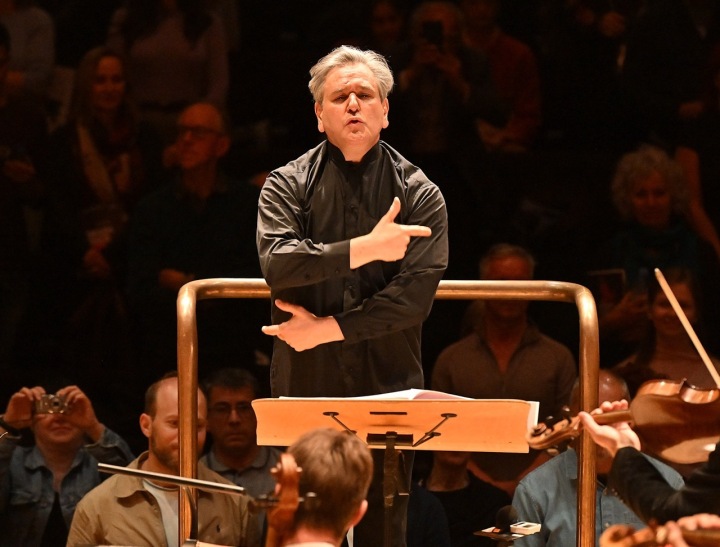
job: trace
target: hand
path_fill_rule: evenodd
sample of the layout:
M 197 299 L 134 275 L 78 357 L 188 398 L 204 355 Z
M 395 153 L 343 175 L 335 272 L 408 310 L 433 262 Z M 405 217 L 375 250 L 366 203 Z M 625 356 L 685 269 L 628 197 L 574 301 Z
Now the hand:
M 640 451 L 641 448 L 640 441 L 636 433 L 633 431 L 628 422 L 621 422 L 610 425 L 599 425 L 592 416 L 606 412 L 621 410 L 626 410 L 630 407 L 626 400 L 621 401 L 603 402 L 600 408 L 595 410 L 590 414 L 586 412 L 580 412 L 578 415 L 584 428 L 591 436 L 596 443 L 607 450 L 614 457 L 618 450 L 625 447 L 633 447 Z
M 67 421 L 79 428 L 95 443 L 99 440 L 105 428 L 99 421 L 96 416 L 91 402 L 87 396 L 79 387 L 73 385 L 62 388 L 56 394 L 65 400 L 68 410 L 64 415 Z
M 296 351 L 304 351 L 325 343 L 345 340 L 336 320 L 332 317 L 319 318 L 301 306 L 292 304 L 281 300 L 275 300 L 275 305 L 280 309 L 290 313 L 294 316 L 289 320 L 280 324 L 262 327 L 262 332 L 268 335 L 275 336 L 284 341 Z
M 666 547 L 690 547 L 683 536 L 683 531 L 708 530 L 720 530 L 720 516 L 713 514 L 704 513 L 680 518 L 677 522 L 671 521 L 666 522 L 663 526 L 668 533 Z M 718 537 L 714 535 L 712 537 L 714 545 Z M 696 544 L 693 541 L 692 545 Z
M 399 198 L 395 197 L 388 212 L 381 218 L 369 234 L 355 238 L 350 241 L 350 266 L 352 270 L 373 261 L 378 260 L 389 262 L 400 260 L 404 257 L 412 237 L 428 237 L 433 233 L 429 227 L 414 225 L 403 225 L 395 223 L 394 221 L 401 207 Z
M 32 423 L 33 412 L 35 401 L 40 400 L 45 393 L 44 387 L 37 386 L 32 388 L 24 387 L 11 396 L 6 410 L 4 414 L 4 420 L 9 425 L 18 429 L 29 427 Z

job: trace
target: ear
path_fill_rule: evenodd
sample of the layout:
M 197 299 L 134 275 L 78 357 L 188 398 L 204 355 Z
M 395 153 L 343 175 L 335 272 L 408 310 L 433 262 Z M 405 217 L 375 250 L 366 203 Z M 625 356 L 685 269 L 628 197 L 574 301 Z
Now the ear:
M 383 101 L 384 118 L 383 116 L 383 126 L 382 124 L 383 129 L 387 128 L 389 124 L 388 114 L 389 112 L 389 102 L 387 98 Z
M 322 133 L 324 133 L 325 132 L 324 127 L 322 120 L 322 113 L 323 111 L 321 103 L 316 102 L 314 108 L 315 113 L 318 121 L 318 131 Z
M 350 523 L 348 527 L 352 527 L 359 523 L 365 514 L 368 508 L 368 504 L 367 500 L 363 500 L 357 510 Z
M 140 427 L 143 434 L 146 438 L 150 438 L 152 431 L 152 417 L 145 413 L 141 413 L 139 420 Z

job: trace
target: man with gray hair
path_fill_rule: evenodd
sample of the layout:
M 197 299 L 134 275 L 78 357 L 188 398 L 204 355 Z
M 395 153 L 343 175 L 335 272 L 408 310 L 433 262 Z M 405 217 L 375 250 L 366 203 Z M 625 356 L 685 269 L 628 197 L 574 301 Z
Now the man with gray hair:
M 313 95 L 318 128 L 328 139 L 298 158 L 268 175 L 259 200 L 257 242 L 262 272 L 271 289 L 273 324 L 262 329 L 274 338 L 271 379 L 272 396 L 337 397 L 361 396 L 424 387 L 421 353 L 421 327 L 430 312 L 436 289 L 448 262 L 447 218 L 444 200 L 438 188 L 415 166 L 380 139 L 380 131 L 388 126 L 389 96 L 394 79 L 385 59 L 376 53 L 342 45 L 320 60 L 311 70 L 309 87 Z M 380 462 L 370 493 L 368 514 L 359 530 L 355 532 L 355 546 L 383 544 L 377 536 L 383 529 L 383 496 L 380 480 L 383 466 Z M 402 496 L 393 502 L 394 545 L 404 545 L 407 496 Z

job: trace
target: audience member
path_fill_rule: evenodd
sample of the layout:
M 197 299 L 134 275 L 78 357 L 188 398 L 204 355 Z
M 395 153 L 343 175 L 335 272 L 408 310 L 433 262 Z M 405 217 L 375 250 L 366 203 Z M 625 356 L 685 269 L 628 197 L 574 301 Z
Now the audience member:
M 299 505 L 289 529 L 280 531 L 277 536 L 278 541 L 273 547 L 289 547 L 299 545 L 340 547 L 349 529 L 358 523 L 366 512 L 368 503 L 366 497 L 373 473 L 373 461 L 367 446 L 354 435 L 348 432 L 329 429 L 316 429 L 304 434 L 287 449 L 302 470 L 299 476 L 299 495 L 307 500 Z M 307 493 L 315 494 L 314 498 L 309 500 Z M 268 514 L 268 521 L 272 523 L 272 516 Z
M 497 18 L 500 7 L 500 0 L 463 0 L 460 5 L 466 19 L 466 27 L 464 36 L 466 43 L 484 54 L 489 64 L 491 78 L 503 107 L 495 118 L 479 118 L 477 124 L 483 143 L 488 151 L 511 152 L 525 151 L 533 145 L 541 124 L 541 90 L 537 62 L 534 54 L 528 46 L 503 32 L 498 23 Z
M 667 297 L 657 281 L 653 277 L 648 284 L 648 313 L 650 320 L 648 329 L 635 353 L 615 366 L 613 370 L 627 381 L 633 396 L 642 383 L 648 380 L 655 379 L 687 380 L 690 384 L 698 388 L 717 388 L 711 375 Z M 672 268 L 662 272 L 671 290 L 696 334 L 701 335 L 702 317 L 702 299 L 698 293 L 697 285 L 691 273 L 685 269 Z M 713 359 L 713 363 L 717 369 L 720 361 Z
M 498 104 L 486 57 L 462 44 L 463 18 L 457 4 L 444 0 L 434 0 L 421 3 L 412 13 L 409 24 L 410 46 L 406 54 L 407 58 L 394 63 L 397 80 L 396 96 L 393 105 L 393 122 L 390 126 L 388 139 L 402 150 L 406 150 L 423 170 L 440 188 L 447 203 L 448 213 L 454 220 L 454 228 L 449 234 L 449 245 L 454 258 L 449 265 L 448 275 L 457 279 L 467 278 L 473 269 L 465 249 L 468 234 L 479 237 L 487 230 L 496 230 L 497 213 L 491 202 L 489 176 L 484 167 L 484 147 L 475 127 L 474 119 L 483 117 Z
M 98 461 L 109 464 L 126 465 L 133 457 L 125 441 L 98 420 L 90 400 L 77 386 L 71 385 L 58 390 L 56 394 L 47 394 L 44 387 L 22 388 L 10 398 L 5 412 L 0 419 L 0 546 L 16 547 L 20 545 L 65 546 L 69 529 L 78 501 L 102 481 L 96 465 Z M 31 428 L 34 443 L 30 445 L 21 444 L 24 428 Z
M 278 463 L 282 451 L 277 448 L 258 445 L 256 436 L 257 420 L 251 402 L 261 395 L 260 384 L 254 375 L 247 370 L 238 368 L 225 368 L 214 372 L 201 383 L 208 403 L 208 416 L 207 429 L 211 436 L 212 443 L 209 451 L 200 459 L 204 464 L 228 480 L 246 489 L 247 493 L 254 497 L 270 494 L 274 490 L 275 480 L 271 473 L 272 468 Z M 263 524 L 263 513 L 258 513 L 259 523 Z
M 54 45 L 54 23 L 49 14 L 35 5 L 32 0 L 1 0 L 0 5 L 0 23 L 6 26 L 10 34 L 13 51 L 5 84 L 10 92 L 14 94 L 30 92 L 40 97 L 44 95 L 51 81 L 55 62 Z
M 8 83 L 8 69 L 12 56 L 10 36 L 6 27 L 0 22 L 0 264 L 0 365 L 8 376 L 4 377 L 8 386 L 14 383 L 11 376 L 17 372 L 11 365 L 18 338 L 18 331 L 28 308 L 31 283 L 30 276 L 35 245 L 31 228 L 26 213 L 31 210 L 38 211 L 43 191 L 43 186 L 36 172 L 35 164 L 44 150 L 46 130 L 45 115 L 40 101 L 28 95 L 11 95 Z M 0 396 L 10 395 L 2 392 Z M 25 379 L 15 378 L 19 382 Z
M 217 15 L 208 8 L 202 0 L 130 0 L 113 15 L 108 34 L 108 46 L 125 54 L 129 61 L 128 79 L 133 89 L 142 116 L 155 126 L 167 143 L 171 143 L 177 117 L 182 110 L 193 103 L 203 101 L 210 102 L 221 108 L 225 106 L 229 84 L 228 55 L 224 24 Z
M 402 0 L 372 0 L 367 10 L 368 21 L 368 36 L 365 44 L 367 48 L 382 54 L 387 60 L 391 68 L 404 56 L 407 45 L 407 3 Z
M 439 500 L 443 507 L 448 523 L 452 547 L 490 546 L 496 544 L 490 539 L 474 535 L 474 533 L 495 525 L 498 510 L 509 504 L 511 499 L 507 492 L 478 478 L 468 470 L 471 453 L 463 452 L 436 451 L 432 453 L 433 461 L 429 475 L 420 484 Z
M 575 544 L 577 533 L 578 469 L 577 454 L 573 446 L 526 475 L 520 482 L 514 494 L 512 505 L 517 509 L 520 520 L 542 524 L 541 531 L 522 540 L 526 547 L 554 546 L 561 547 Z M 597 481 L 595 507 L 595 537 L 599 539 L 602 531 L 612 525 L 622 524 L 635 527 L 643 527 L 643 521 L 628 508 L 607 486 L 607 477 L 612 461 L 610 454 L 601 447 L 597 447 L 595 456 Z M 627 386 L 623 380 L 608 370 L 599 370 L 599 401 L 609 401 L 623 398 L 629 400 L 630 396 Z M 650 462 L 674 487 L 679 488 L 683 483 L 681 476 L 659 461 L 647 457 Z M 576 382 L 571 396 L 570 409 L 574 415 L 580 410 L 580 384 Z
M 631 352 L 639 341 L 648 321 L 646 287 L 655 268 L 662 270 L 672 267 L 684 267 L 691 271 L 698 281 L 707 306 L 708 313 L 705 318 L 708 328 L 713 328 L 717 321 L 718 297 L 717 279 L 720 274 L 720 266 L 712 248 L 695 234 L 683 219 L 687 209 L 687 190 L 679 166 L 665 152 L 655 147 L 646 146 L 624 155 L 618 163 L 612 186 L 612 196 L 616 208 L 625 222 L 595 254 L 598 267 L 620 269 L 624 275 L 625 291 L 618 302 L 599 318 L 601 347 L 607 359 L 617 362 Z
M 45 304 L 34 316 L 34 324 L 44 332 L 45 344 L 54 335 L 53 345 L 45 350 L 44 363 L 53 358 L 55 366 L 72 370 L 85 378 L 90 394 L 117 410 L 126 400 L 106 378 L 106 366 L 132 376 L 134 358 L 125 293 L 127 262 L 127 221 L 139 199 L 160 183 L 161 169 L 159 139 L 147 125 L 139 121 L 133 108 L 126 80 L 126 65 L 118 54 L 104 47 L 89 50 L 78 66 L 69 122 L 53 132 L 38 169 L 48 189 L 43 234 L 42 290 Z
M 127 475 L 116 474 L 87 494 L 78 504 L 69 534 L 67 545 L 73 547 L 89 544 L 98 544 L 172 546 L 180 544 L 178 534 L 179 489 L 170 485 Z M 178 424 L 178 380 L 175 374 L 164 377 L 150 386 L 145 395 L 145 408 L 140 417 L 140 427 L 148 442 L 148 450 L 128 465 L 132 468 L 170 475 L 179 475 Z M 197 505 L 198 539 L 207 542 L 229 545 L 260 546 L 259 533 L 256 521 L 249 512 L 247 499 L 243 497 L 199 491 Z M 199 390 L 197 414 L 197 446 L 201 450 L 205 440 L 207 407 L 204 395 Z M 201 480 L 228 483 L 221 476 L 210 470 L 203 463 L 198 463 L 197 478 Z
M 452 547 L 448 522 L 445 510 L 440 500 L 417 482 L 413 481 L 409 495 L 407 519 L 407 526 L 406 547 Z M 413 465 L 413 475 L 417 466 Z
M 473 302 L 469 310 L 472 332 L 461 340 L 450 345 L 439 356 L 432 371 L 432 389 L 478 399 L 505 398 L 538 401 L 540 416 L 555 416 L 567 404 L 576 374 L 575 362 L 568 348 L 541 333 L 528 316 L 528 302 L 519 300 L 489 300 Z M 531 450 L 529 454 L 478 453 L 473 455 L 473 470 L 482 478 L 503 488 L 511 495 L 520 477 L 547 459 L 543 453 Z M 480 261 L 480 278 L 484 280 L 529 280 L 533 278 L 535 263 L 534 258 L 523 248 L 507 244 L 498 244 L 490 249 Z
M 263 333 L 274 337 L 271 377 L 273 396 L 363 396 L 423 386 L 420 334 L 423 321 L 429 315 L 437 285 L 447 265 L 447 215 L 440 190 L 417 168 L 380 139 L 380 133 L 388 124 L 389 95 L 394 79 L 384 58 L 374 52 L 343 46 L 326 55 L 312 68 L 309 87 L 314 99 L 318 128 L 328 139 L 291 163 L 270 173 L 261 192 L 258 217 L 257 244 L 263 274 L 271 289 L 273 325 L 263 327 Z M 379 462 L 369 497 L 369 514 L 355 531 L 356 544 L 378 545 L 383 525 L 382 451 L 376 451 Z M 390 513 L 395 544 L 404 545 L 407 497 L 395 497 Z M 411 469 L 412 450 L 404 456 Z
M 174 146 L 178 166 L 176 179 L 147 196 L 139 203 L 130 219 L 128 285 L 128 296 L 133 316 L 139 328 L 139 353 L 147 374 L 158 363 L 174 363 L 176 356 L 176 301 L 179 288 L 192 280 L 218 277 L 237 278 L 260 277 L 254 238 L 257 213 L 257 189 L 227 177 L 217 165 L 231 144 L 226 121 L 217 107 L 208 103 L 197 103 L 185 109 L 177 120 L 177 138 Z M 197 307 L 200 361 L 214 363 L 217 367 L 255 362 L 255 349 L 261 347 L 260 318 L 267 305 L 227 299 L 201 301 Z
M 581 412 L 579 416 L 585 431 L 589 433 L 597 444 L 608 450 L 613 458 L 608 481 L 608 486 L 613 489 L 621 500 L 627 505 L 646 523 L 652 520 L 660 523 L 699 513 L 713 513 L 720 516 L 720 497 L 718 493 L 720 486 L 720 443 L 717 444 L 706 462 L 687 477 L 684 486 L 677 488 L 670 484 L 658 470 L 642 453 L 640 440 L 628 422 L 621 422 L 610 425 L 598 425 L 593 418 L 593 414 L 618 410 L 628 410 L 628 402 L 624 400 L 602 403 L 593 413 Z

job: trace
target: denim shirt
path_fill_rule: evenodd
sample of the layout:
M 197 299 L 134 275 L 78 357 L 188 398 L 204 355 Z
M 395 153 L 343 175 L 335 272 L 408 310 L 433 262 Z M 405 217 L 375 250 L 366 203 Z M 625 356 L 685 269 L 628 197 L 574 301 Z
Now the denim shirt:
M 44 457 L 37 446 L 24 447 L 17 444 L 18 438 L 6 436 L 0 440 L 0 546 L 39 546 L 54 503 L 53 475 L 46 465 Z M 98 462 L 122 466 L 127 465 L 133 458 L 130 448 L 124 440 L 106 427 L 98 443 L 86 445 L 78 451 L 67 474 L 61 484 L 59 495 L 62 514 L 69 530 L 76 505 L 85 494 L 99 484 L 103 478 L 96 467 Z

